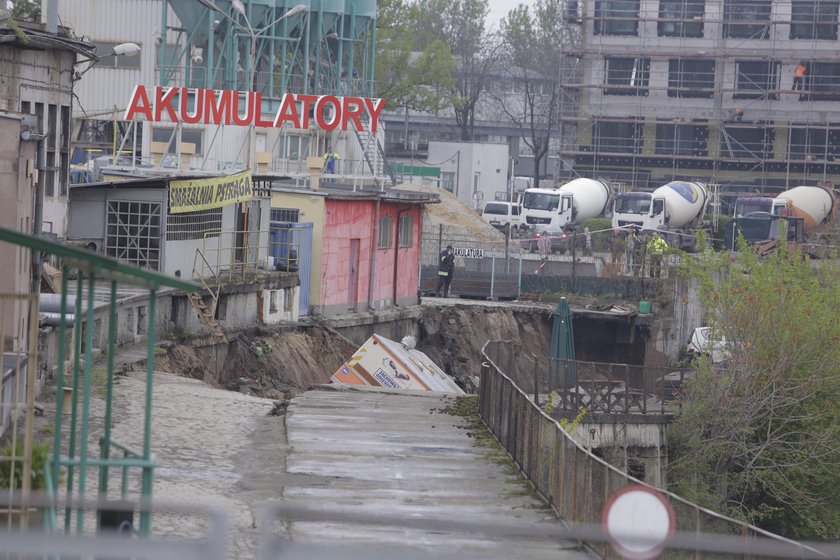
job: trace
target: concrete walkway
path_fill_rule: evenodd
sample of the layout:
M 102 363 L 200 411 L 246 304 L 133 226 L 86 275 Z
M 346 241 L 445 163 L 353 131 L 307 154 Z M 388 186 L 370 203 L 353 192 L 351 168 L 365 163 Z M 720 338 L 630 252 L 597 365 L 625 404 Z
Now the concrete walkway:
M 556 560 L 590 558 L 578 545 L 559 536 L 563 526 L 508 466 L 489 460 L 463 427 L 467 420 L 443 412 L 452 397 L 424 392 L 394 392 L 323 385 L 292 399 L 285 416 L 270 416 L 275 402 L 211 387 L 197 380 L 156 371 L 153 403 L 152 450 L 162 466 L 156 471 L 154 494 L 158 510 L 153 519 L 152 536 L 164 539 L 206 539 L 208 532 L 206 510 L 225 512 L 228 525 L 226 558 L 325 557 L 306 553 L 308 545 L 340 546 L 342 558 L 393 558 L 393 554 L 370 554 L 372 548 L 398 550 L 400 559 L 461 557 L 543 559 Z M 137 448 L 141 447 L 145 373 L 138 366 L 116 379 L 112 437 Z M 93 394 L 91 446 L 101 434 L 103 400 Z M 137 361 L 144 355 L 140 347 L 121 348 L 116 362 L 119 367 Z M 272 531 L 260 529 L 265 510 L 274 508 Z M 269 531 L 275 537 L 274 548 L 260 550 Z M 89 488 L 96 487 L 95 471 L 88 476 Z M 139 480 L 133 478 L 130 488 L 137 492 Z M 358 555 L 347 555 L 351 544 Z
M 558 559 L 589 558 L 576 544 L 560 537 L 561 522 L 530 492 L 525 484 L 502 465 L 488 460 L 463 427 L 465 419 L 441 412 L 451 401 L 451 396 L 419 392 L 401 393 L 370 389 L 359 390 L 324 387 L 303 394 L 292 400 L 286 418 L 289 449 L 285 467 L 288 478 L 283 492 L 288 532 L 294 542 L 328 545 L 359 545 L 362 549 L 383 545 L 437 559 L 473 556 L 485 558 Z

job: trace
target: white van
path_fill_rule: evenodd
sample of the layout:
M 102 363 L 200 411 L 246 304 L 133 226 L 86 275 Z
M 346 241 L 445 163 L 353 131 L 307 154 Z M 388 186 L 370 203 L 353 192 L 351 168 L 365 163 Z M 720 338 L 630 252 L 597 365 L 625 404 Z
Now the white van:
M 490 201 L 485 204 L 482 213 L 482 219 L 497 228 L 502 229 L 508 227 L 517 228 L 521 226 L 520 213 L 520 208 L 518 204 L 509 202 L 499 201 Z

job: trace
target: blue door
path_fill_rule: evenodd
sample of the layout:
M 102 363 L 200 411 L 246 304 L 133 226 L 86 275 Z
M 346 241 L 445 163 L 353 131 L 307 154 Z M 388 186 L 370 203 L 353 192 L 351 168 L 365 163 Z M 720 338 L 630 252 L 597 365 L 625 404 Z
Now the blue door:
M 273 222 L 271 224 L 271 241 L 269 254 L 274 258 L 275 269 L 282 271 L 298 272 L 300 284 L 299 295 L 299 315 L 308 315 L 310 304 L 310 292 L 312 268 L 312 247 L 313 223 Z

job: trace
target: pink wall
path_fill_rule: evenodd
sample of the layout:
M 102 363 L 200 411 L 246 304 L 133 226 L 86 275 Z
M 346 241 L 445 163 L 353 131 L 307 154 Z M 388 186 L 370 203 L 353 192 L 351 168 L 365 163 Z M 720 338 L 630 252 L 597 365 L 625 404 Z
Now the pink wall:
M 359 246 L 358 283 L 356 290 L 356 309 L 362 311 L 367 308 L 370 285 L 371 249 L 375 250 L 374 301 L 377 308 L 393 302 L 393 287 L 397 219 L 398 210 L 408 209 L 401 215 L 413 217 L 411 246 L 398 248 L 397 302 L 403 304 L 416 298 L 420 246 L 419 248 L 421 206 L 384 202 L 380 204 L 379 217 L 389 216 L 393 218 L 390 249 L 377 249 L 378 239 L 373 239 L 376 207 L 376 200 L 359 201 L 327 199 L 323 239 L 322 265 L 321 276 L 322 312 L 326 315 L 333 315 L 347 312 L 350 300 L 350 269 L 352 240 L 357 238 Z

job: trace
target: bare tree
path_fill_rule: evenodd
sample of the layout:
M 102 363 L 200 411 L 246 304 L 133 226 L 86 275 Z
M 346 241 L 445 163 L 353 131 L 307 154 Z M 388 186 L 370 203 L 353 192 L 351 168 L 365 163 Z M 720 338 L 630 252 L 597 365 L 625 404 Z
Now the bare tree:
M 489 9 L 488 0 L 419 0 L 416 5 L 417 34 L 421 45 L 436 39 L 440 40 L 449 46 L 455 62 L 453 79 L 452 104 L 456 120 L 461 132 L 461 140 L 468 141 L 473 140 L 476 107 L 486 90 L 489 70 L 496 65 L 499 54 L 499 43 L 493 35 L 485 32 L 485 23 Z
M 521 4 L 509 13 L 502 23 L 501 34 L 504 40 L 503 57 L 506 81 L 514 85 L 514 92 L 497 92 L 496 98 L 505 117 L 519 129 L 521 138 L 532 153 L 534 160 L 534 184 L 539 185 L 539 172 L 542 161 L 548 154 L 552 138 L 556 138 L 562 132 L 561 121 L 564 99 L 568 94 L 564 88 L 564 79 L 568 74 L 569 61 L 564 50 L 576 38 L 564 19 L 565 0 L 538 0 L 532 10 L 528 5 Z

